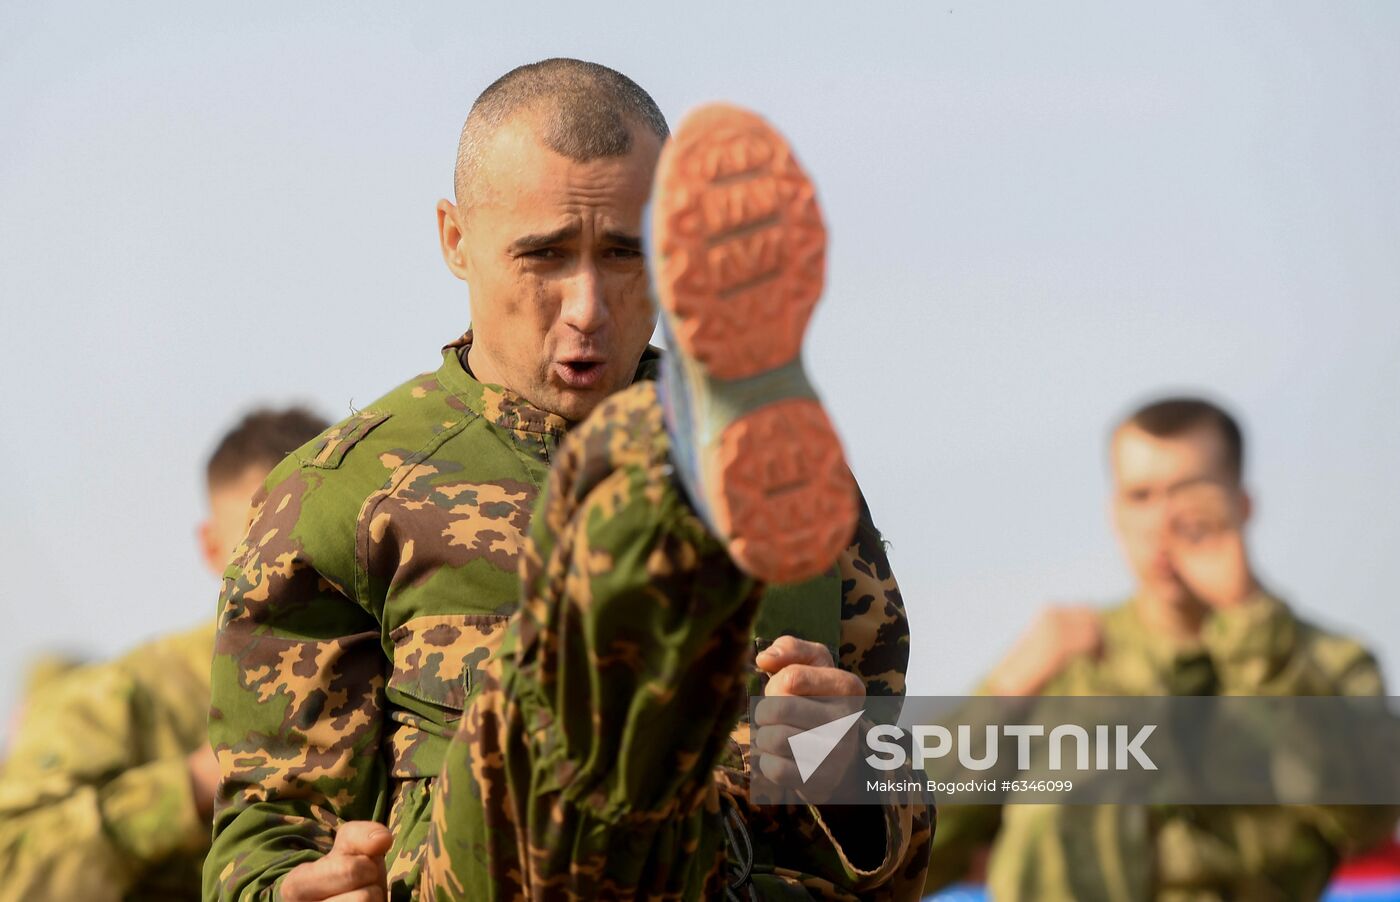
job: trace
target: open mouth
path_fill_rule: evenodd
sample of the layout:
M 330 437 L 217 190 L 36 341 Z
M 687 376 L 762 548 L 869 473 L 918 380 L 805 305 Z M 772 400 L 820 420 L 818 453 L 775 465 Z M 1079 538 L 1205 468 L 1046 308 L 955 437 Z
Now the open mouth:
M 602 361 L 584 360 L 569 360 L 556 363 L 556 370 L 563 382 L 570 387 L 579 388 L 588 388 L 598 383 L 602 376 L 605 365 Z

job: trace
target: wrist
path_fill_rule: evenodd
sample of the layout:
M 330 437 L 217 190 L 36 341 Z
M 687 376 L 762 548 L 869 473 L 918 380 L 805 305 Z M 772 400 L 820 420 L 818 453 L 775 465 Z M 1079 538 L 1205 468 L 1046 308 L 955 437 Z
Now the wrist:
M 1032 666 L 1027 666 L 1019 661 L 1008 661 L 994 671 L 988 680 L 988 688 L 993 696 L 1020 696 L 1037 694 L 1059 669 L 1058 663 L 1040 664 Z
M 1259 599 L 1262 595 L 1261 589 L 1258 583 L 1251 574 L 1208 601 L 1211 607 L 1219 610 L 1236 609 Z

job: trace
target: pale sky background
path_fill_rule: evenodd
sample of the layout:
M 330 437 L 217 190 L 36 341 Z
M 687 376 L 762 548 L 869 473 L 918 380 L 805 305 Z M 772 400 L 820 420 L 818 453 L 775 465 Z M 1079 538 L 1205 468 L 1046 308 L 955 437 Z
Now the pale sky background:
M 0 599 L 6 619 L 0 710 L 10 707 L 29 655 L 56 646 L 105 655 L 213 613 L 218 586 L 198 565 L 193 529 L 202 514 L 202 464 L 216 437 L 253 402 L 306 400 L 335 418 L 438 362 L 438 348 L 468 325 L 467 295 L 439 260 L 433 204 L 449 190 L 457 131 L 475 94 L 513 65 L 553 55 L 576 55 L 618 67 L 649 89 L 673 122 L 692 104 L 721 97 L 759 108 L 787 132 L 818 183 L 832 234 L 827 300 L 814 324 L 808 355 L 892 552 L 914 627 L 911 692 L 965 691 L 1047 600 L 1113 602 L 1130 589 L 1106 524 L 1104 430 L 1129 404 L 1167 388 L 1205 389 L 1235 405 L 1248 429 L 1258 513 L 1251 544 L 1267 581 L 1324 624 L 1364 637 L 1400 680 L 1400 93 L 1400 4 L 912 4 L 790 3 L 680 4 L 144 4 L 5 3 L 0 10 L 0 449 L 11 484 L 0 507 Z

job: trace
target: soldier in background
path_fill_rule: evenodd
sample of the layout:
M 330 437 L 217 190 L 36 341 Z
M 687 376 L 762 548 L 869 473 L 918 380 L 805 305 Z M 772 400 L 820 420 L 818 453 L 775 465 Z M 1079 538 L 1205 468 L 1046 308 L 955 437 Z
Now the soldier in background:
M 1114 608 L 1060 607 L 1047 610 L 978 689 L 988 695 L 1381 695 L 1385 689 L 1376 660 L 1362 645 L 1301 618 L 1290 605 L 1261 584 L 1250 562 L 1244 534 L 1253 506 L 1244 484 L 1244 440 L 1238 424 L 1226 411 L 1206 400 L 1184 396 L 1147 404 L 1116 425 L 1110 442 L 1114 525 L 1138 589 L 1133 599 Z M 1341 857 L 1365 849 L 1393 831 L 1396 813 L 1387 807 L 1239 807 L 1157 808 L 1109 806 L 943 806 L 930 867 L 929 891 L 960 879 L 991 842 L 987 887 L 996 900 L 1313 899 L 1320 895 Z
M 209 669 L 215 627 L 211 620 L 194 629 L 151 641 L 112 661 L 76 666 L 28 694 L 8 756 L 0 772 L 0 900 L 42 900 L 197 899 L 202 861 L 208 846 L 217 763 L 207 741 Z M 201 555 L 207 569 L 217 577 L 246 527 L 250 499 L 270 470 L 285 454 L 325 428 L 325 421 L 301 409 L 251 412 L 220 440 L 206 467 L 209 514 L 197 529 Z
M 537 501 L 561 459 L 587 479 L 626 468 L 625 455 L 662 453 L 655 372 L 664 359 L 646 344 L 656 322 L 642 249 L 643 212 L 668 126 L 651 97 L 619 72 L 575 60 L 548 60 L 508 72 L 479 96 L 464 126 L 456 171 L 456 201 L 438 204 L 442 253 L 450 271 L 469 284 L 472 330 L 444 348 L 439 369 L 410 380 L 320 437 L 274 471 L 224 583 L 209 733 L 222 767 L 214 843 L 205 867 L 206 899 L 413 898 L 422 890 L 438 779 L 454 736 L 469 722 L 521 598 L 527 531 L 564 509 Z M 801 491 L 830 477 L 842 501 L 831 516 L 757 522 L 770 503 L 716 505 L 702 488 L 689 496 L 729 526 L 725 549 L 709 538 L 665 465 L 645 466 L 652 490 L 612 479 L 616 503 L 661 510 L 675 542 L 642 554 L 651 536 L 645 515 L 619 515 L 587 566 L 611 567 L 627 598 L 595 613 L 632 643 L 605 641 L 620 661 L 675 658 L 669 677 L 693 676 L 665 715 L 703 711 L 686 732 L 661 733 L 667 743 L 703 742 L 684 758 L 687 786 L 705 786 L 720 751 L 741 771 L 752 761 L 734 690 L 753 672 L 754 643 L 771 652 L 758 660 L 772 695 L 902 694 L 908 654 L 908 620 L 877 533 L 858 498 L 829 424 L 809 393 L 780 400 L 809 414 L 761 427 L 747 415 L 775 391 L 800 391 L 800 334 L 820 290 L 824 243 L 811 186 L 755 119 L 729 123 L 738 177 L 751 165 L 758 194 L 710 197 L 713 215 L 737 217 L 734 243 L 716 236 L 729 256 L 733 323 L 711 318 L 700 331 L 728 352 L 767 355 L 749 396 L 728 410 L 741 423 L 706 422 L 696 434 L 739 437 L 775 454 L 753 485 L 788 477 Z M 462 867 L 470 882 L 501 895 L 591 897 L 591 886 L 631 899 L 645 880 L 715 893 L 728 880 L 748 899 L 760 877 L 783 898 L 917 896 L 928 849 L 928 811 L 907 806 L 823 815 L 811 806 L 793 806 L 759 823 L 690 792 L 676 821 L 704 839 L 704 848 L 627 846 L 631 823 L 602 824 L 578 845 L 571 824 L 544 853 L 558 857 L 526 887 L 509 857 L 434 859 L 445 895 Z M 643 676 L 581 654 L 561 691 L 573 711 L 605 698 L 610 715 L 628 711 L 629 695 L 598 694 L 596 679 L 634 688 Z M 504 806 L 473 804 L 469 785 L 461 779 L 444 837 L 470 842 L 484 812 L 499 843 L 515 843 Z M 795 558 L 831 572 L 761 601 L 729 556 L 778 578 L 813 574 Z M 632 742 L 627 749 L 651 777 L 675 762 L 673 747 Z M 521 805 L 553 806 L 552 788 L 515 783 L 510 790 Z M 564 441 L 574 424 L 592 438 L 594 455 L 582 462 Z M 591 869 L 609 842 L 618 879 L 594 883 Z M 741 272 L 777 263 L 782 277 L 749 281 Z M 454 758 L 483 754 L 465 733 Z M 608 520 L 608 500 L 594 492 L 589 509 Z M 622 796 L 625 808 L 665 800 Z M 663 608 L 672 633 L 656 638 Z M 697 571 L 694 551 L 718 569 Z

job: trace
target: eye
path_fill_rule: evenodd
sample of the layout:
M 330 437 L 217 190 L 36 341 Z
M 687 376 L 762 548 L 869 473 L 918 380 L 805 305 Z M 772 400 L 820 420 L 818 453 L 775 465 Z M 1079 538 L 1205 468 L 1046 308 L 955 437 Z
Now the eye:
M 628 260 L 639 259 L 643 256 L 641 252 L 634 248 L 622 247 L 612 247 L 605 250 L 603 255 L 606 259 L 621 260 Z
M 527 251 L 521 256 L 531 259 L 544 260 L 553 260 L 560 259 L 562 255 L 558 249 L 554 248 L 540 248 Z

